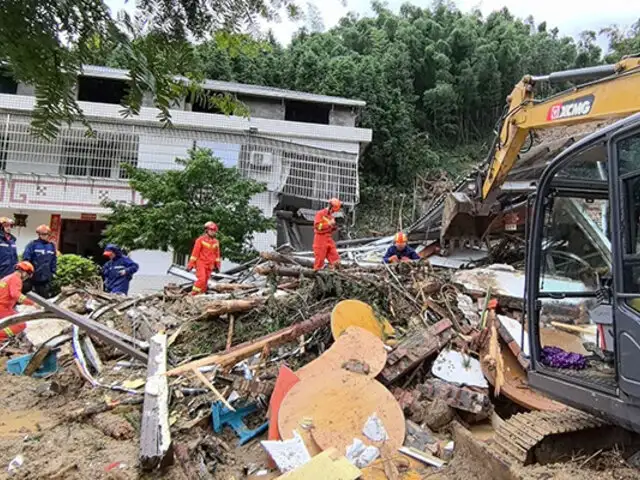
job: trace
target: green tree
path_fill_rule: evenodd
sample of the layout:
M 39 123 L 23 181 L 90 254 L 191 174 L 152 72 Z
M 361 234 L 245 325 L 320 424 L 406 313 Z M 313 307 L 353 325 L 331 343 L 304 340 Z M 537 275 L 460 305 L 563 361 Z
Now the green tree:
M 168 125 L 171 119 L 169 108 L 175 100 L 184 97 L 188 90 L 197 89 L 203 73 L 194 68 L 193 50 L 186 38 L 204 40 L 222 31 L 235 31 L 255 23 L 258 18 L 277 19 L 284 8 L 292 17 L 298 14 L 293 0 L 228 0 L 224 2 L 213 0 L 138 0 L 136 16 L 133 20 L 124 14 L 115 20 L 104 0 L 1 0 L 0 5 L 0 64 L 6 64 L 16 80 L 34 85 L 36 92 L 36 105 L 33 122 L 36 131 L 48 137 L 56 134 L 62 122 L 81 120 L 89 127 L 75 98 L 76 79 L 84 64 L 92 63 L 107 52 L 118 56 L 121 65 L 130 70 L 129 92 L 123 103 L 123 115 L 139 114 L 144 93 L 149 92 L 153 99 L 153 105 L 160 110 L 159 119 Z M 176 81 L 174 75 L 188 73 L 189 82 Z M 139 40 L 147 36 L 149 41 Z
M 202 233 L 204 224 L 208 221 L 215 221 L 219 227 L 219 236 L 223 257 L 235 261 L 242 261 L 254 255 L 251 243 L 254 232 L 264 232 L 273 227 L 272 221 L 264 217 L 258 207 L 250 205 L 250 198 L 266 190 L 264 186 L 252 180 L 244 178 L 238 169 L 225 167 L 219 159 L 215 158 L 210 150 L 197 148 L 190 151 L 188 159 L 177 159 L 176 163 L 182 168 L 159 173 L 130 167 L 130 184 L 145 200 L 145 205 L 132 205 L 110 202 L 105 204 L 113 211 L 108 217 L 108 224 L 104 233 L 106 241 L 116 243 L 128 249 L 160 249 L 165 251 L 171 248 L 178 253 L 187 254 L 191 251 L 194 239 Z

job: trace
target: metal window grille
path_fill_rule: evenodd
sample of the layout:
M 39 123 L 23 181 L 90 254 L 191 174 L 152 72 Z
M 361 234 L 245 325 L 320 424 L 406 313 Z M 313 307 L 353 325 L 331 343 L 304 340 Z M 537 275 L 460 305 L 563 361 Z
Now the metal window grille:
M 79 125 L 66 128 L 51 142 L 32 135 L 30 128 L 30 117 L 26 115 L 0 113 L 0 168 L 10 173 L 21 173 L 75 177 L 126 179 L 126 164 L 152 170 L 165 170 L 181 168 L 174 160 L 186 157 L 189 149 L 195 146 L 209 148 L 226 166 L 239 168 L 244 176 L 266 184 L 268 191 L 321 202 L 333 196 L 341 198 L 346 206 L 358 203 L 358 154 L 331 150 L 257 135 L 216 132 L 202 129 L 163 129 L 159 127 L 134 125 L 115 122 L 91 122 L 96 135 L 88 137 L 85 128 Z

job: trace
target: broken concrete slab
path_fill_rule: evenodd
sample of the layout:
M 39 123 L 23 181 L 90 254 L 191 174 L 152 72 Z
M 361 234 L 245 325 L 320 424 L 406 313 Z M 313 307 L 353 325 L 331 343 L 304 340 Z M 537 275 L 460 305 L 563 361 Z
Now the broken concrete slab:
M 437 379 L 430 379 L 423 384 L 418 386 L 418 390 L 426 397 L 431 400 L 438 398 L 445 401 L 450 407 L 476 414 L 485 413 L 489 413 L 492 405 L 487 391 L 475 391 L 468 388 L 460 387 L 454 385 Z
M 488 388 L 488 384 L 482 372 L 480 362 L 469 355 L 465 355 L 458 351 L 454 350 L 442 350 L 436 359 L 433 363 L 431 371 L 433 375 L 447 382 L 459 385 L 466 385 L 485 389 Z

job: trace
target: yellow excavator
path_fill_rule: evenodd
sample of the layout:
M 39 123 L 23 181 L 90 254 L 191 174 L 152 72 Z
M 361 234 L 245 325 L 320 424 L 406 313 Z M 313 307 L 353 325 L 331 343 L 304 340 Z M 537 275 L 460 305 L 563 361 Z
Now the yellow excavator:
M 525 75 L 508 97 L 504 112 L 498 123 L 498 132 L 486 161 L 480 168 L 471 188 L 467 186 L 446 196 L 441 214 L 440 247 L 445 253 L 461 247 L 481 244 L 496 216 L 503 213 L 498 199 L 501 186 L 520 157 L 521 151 L 532 141 L 535 131 L 623 117 L 640 111 L 640 56 L 629 56 L 614 65 L 607 65 L 557 72 L 542 76 Z M 554 84 L 579 81 L 590 78 L 590 81 L 542 100 L 535 97 L 536 86 L 543 84 Z
M 638 440 L 631 432 L 640 433 L 640 112 L 640 56 L 629 56 L 616 64 L 555 73 L 544 76 L 524 76 L 509 96 L 493 147 L 476 181 L 461 186 L 441 202 L 441 242 L 450 248 L 455 240 L 464 243 L 474 239 L 485 239 L 494 219 L 503 215 L 507 179 L 523 160 L 521 152 L 537 130 L 611 119 L 620 119 L 563 146 L 538 166 L 534 182 L 512 188 L 526 201 L 524 314 L 527 334 L 517 339 L 528 362 L 527 380 L 531 387 L 572 408 L 550 412 L 537 411 L 515 415 L 497 429 L 492 449 L 501 460 L 532 463 L 550 453 L 563 451 L 567 446 L 586 450 L 604 448 L 614 442 L 632 444 Z M 560 357 L 551 345 L 541 345 L 541 331 L 559 304 L 577 312 L 575 318 L 563 317 L 563 322 L 597 325 L 595 351 L 598 358 Z M 544 100 L 536 99 L 535 87 L 543 83 L 587 81 Z M 529 167 L 536 161 L 529 159 L 524 167 Z

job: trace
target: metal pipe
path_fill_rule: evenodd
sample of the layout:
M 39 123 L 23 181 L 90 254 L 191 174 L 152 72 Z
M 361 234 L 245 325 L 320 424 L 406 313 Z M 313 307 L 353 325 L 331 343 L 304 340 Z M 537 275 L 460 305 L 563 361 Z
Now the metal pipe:
M 587 68 L 573 69 L 556 72 L 547 75 L 537 76 L 531 76 L 531 82 L 540 82 L 557 83 L 565 81 L 583 80 L 588 79 L 600 78 L 615 74 L 616 72 L 616 65 L 600 65 L 602 66 L 586 67 Z

